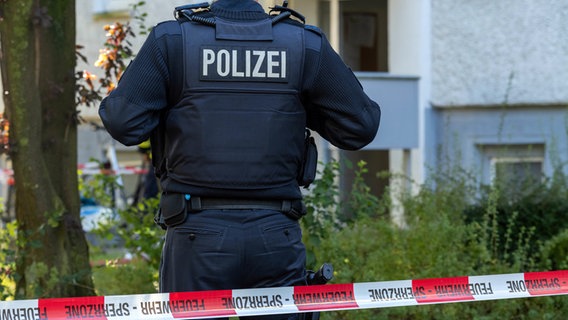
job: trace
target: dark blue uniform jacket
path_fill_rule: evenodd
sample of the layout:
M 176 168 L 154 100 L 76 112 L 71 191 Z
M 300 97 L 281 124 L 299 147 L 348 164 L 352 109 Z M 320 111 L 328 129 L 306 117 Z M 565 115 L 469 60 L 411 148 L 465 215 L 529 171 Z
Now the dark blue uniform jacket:
M 229 63 L 245 56 L 254 56 L 254 50 L 227 49 L 227 42 L 217 47 L 212 45 L 200 51 L 183 49 L 182 30 L 178 21 L 169 21 L 158 24 L 151 32 L 143 46 L 122 77 L 117 87 L 100 105 L 99 113 L 106 128 L 115 139 L 126 145 L 137 145 L 150 137 L 155 145 L 159 145 L 164 150 L 155 150 L 153 158 L 164 191 L 204 196 L 211 196 L 283 199 L 300 199 L 301 194 L 292 172 L 298 170 L 304 126 L 319 133 L 319 135 L 340 149 L 355 150 L 362 148 L 374 139 L 380 123 L 380 107 L 364 93 L 358 80 L 333 49 L 319 29 L 289 20 L 280 22 L 293 30 L 301 29 L 302 43 L 291 41 L 289 49 L 283 49 L 282 40 L 270 50 L 265 39 L 256 49 L 270 55 L 273 71 L 270 78 L 248 82 L 221 78 L 231 72 L 243 77 L 251 76 L 255 66 L 228 68 L 216 64 L 218 59 L 225 59 Z M 256 1 L 222 0 L 212 4 L 211 14 L 227 23 L 252 23 L 264 21 L 268 16 Z M 291 100 L 302 109 L 302 115 L 296 118 L 297 123 L 287 132 L 283 124 L 272 138 L 266 135 L 278 122 L 263 124 L 263 118 L 257 114 L 249 118 L 241 116 L 242 111 L 250 112 L 252 107 L 272 106 L 280 100 L 289 105 Z M 206 62 L 210 68 L 199 70 L 201 79 L 192 83 L 186 63 L 192 60 Z M 277 91 L 293 90 L 293 98 L 289 101 L 277 94 L 265 95 L 254 92 L 255 88 L 273 88 Z M 280 69 L 283 57 L 288 58 L 300 49 L 302 64 Z M 257 143 L 272 146 L 273 156 L 251 158 L 247 152 L 258 154 Z M 222 97 L 218 88 L 232 89 L 236 88 L 232 95 Z M 198 86 L 211 89 L 210 94 L 194 94 Z M 273 114 L 284 114 L 288 109 L 272 110 Z M 252 90 L 249 95 L 238 96 L 247 88 Z M 215 121 L 201 121 L 204 114 Z M 201 146 L 208 143 L 209 136 L 212 149 Z M 210 116 L 211 112 L 221 115 L 217 118 Z M 250 129 L 257 122 L 259 130 Z M 206 105 L 213 105 L 214 109 L 202 108 Z M 252 178 L 239 184 L 239 179 L 246 180 L 247 176 Z M 227 111 L 232 104 L 237 110 Z M 265 71 L 257 74 L 268 77 Z M 227 152 L 231 148 L 242 151 Z M 222 149 L 225 140 L 227 150 Z M 284 153 L 287 147 L 289 156 Z

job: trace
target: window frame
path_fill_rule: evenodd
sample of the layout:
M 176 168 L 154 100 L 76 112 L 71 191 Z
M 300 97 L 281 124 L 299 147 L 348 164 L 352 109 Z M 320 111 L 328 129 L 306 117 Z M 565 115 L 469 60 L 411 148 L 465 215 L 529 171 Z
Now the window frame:
M 482 179 L 484 183 L 491 184 L 495 182 L 497 168 L 497 164 L 502 163 L 529 163 L 536 162 L 540 163 L 540 170 L 541 178 L 546 175 L 546 147 L 544 143 L 509 144 L 509 143 L 499 144 L 490 143 L 486 144 L 478 144 L 477 149 L 481 156 Z

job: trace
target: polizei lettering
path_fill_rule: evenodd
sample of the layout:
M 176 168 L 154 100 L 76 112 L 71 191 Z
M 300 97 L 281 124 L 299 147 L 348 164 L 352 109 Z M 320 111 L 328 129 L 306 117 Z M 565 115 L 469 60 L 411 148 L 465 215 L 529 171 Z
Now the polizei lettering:
M 222 47 L 201 47 L 201 67 L 200 80 L 223 81 L 257 81 L 280 82 L 288 82 L 288 77 L 287 69 L 288 63 L 287 50 L 284 48 L 259 48 L 237 47 L 226 48 Z
M 0 309 L 0 320 L 34 320 L 38 319 L 40 320 L 47 319 L 47 313 L 46 308 L 35 308 L 22 308 L 4 309 Z
M 240 296 L 229 298 L 222 298 L 222 305 L 227 309 L 258 309 L 275 307 L 279 308 L 283 306 L 282 297 L 279 295 L 271 296 L 265 295 L 260 296 Z

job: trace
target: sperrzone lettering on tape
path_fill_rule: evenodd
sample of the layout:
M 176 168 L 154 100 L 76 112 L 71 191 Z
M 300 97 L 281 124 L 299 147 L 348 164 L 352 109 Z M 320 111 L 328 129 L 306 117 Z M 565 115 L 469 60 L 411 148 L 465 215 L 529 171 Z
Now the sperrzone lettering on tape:
M 287 50 L 278 48 L 273 49 L 240 47 L 229 48 L 219 47 L 201 47 L 201 65 L 200 80 L 211 80 L 274 81 L 286 81 L 288 77 L 287 70 Z
M 229 298 L 222 298 L 222 305 L 227 309 L 240 309 L 238 310 L 254 309 L 271 308 L 276 307 L 278 308 L 283 306 L 282 297 L 281 295 L 275 295 L 271 296 L 265 295 L 260 296 L 240 296 Z
M 522 292 L 526 292 L 529 290 L 540 290 L 559 289 L 563 287 L 560 283 L 560 279 L 556 278 L 551 279 L 544 279 L 528 280 L 510 281 L 506 281 L 507 287 L 510 293 Z
M 21 308 L 5 309 L 1 309 L 0 316 L 0 320 L 33 320 L 38 319 L 40 320 L 47 319 L 47 310 L 44 306 L 44 308 L 34 307 L 36 308 Z
M 412 287 L 398 287 L 396 288 L 392 288 L 370 289 L 368 290 L 371 301 L 374 302 L 383 301 L 414 300 L 415 294 L 421 294 L 418 292 L 414 293 Z
M 123 303 L 117 304 L 111 303 L 109 304 L 93 304 L 71 305 L 64 307 L 65 313 L 68 319 L 74 319 L 95 318 L 104 317 L 129 316 L 130 314 L 129 303 Z
M 373 302 L 399 301 L 404 300 L 415 300 L 416 298 L 423 299 L 427 297 L 425 288 L 421 286 L 413 287 L 399 287 L 383 288 L 369 289 L 368 291 L 370 300 Z M 491 283 L 471 283 L 469 284 L 450 284 L 434 286 L 434 293 L 438 297 L 473 296 L 493 295 L 494 293 Z

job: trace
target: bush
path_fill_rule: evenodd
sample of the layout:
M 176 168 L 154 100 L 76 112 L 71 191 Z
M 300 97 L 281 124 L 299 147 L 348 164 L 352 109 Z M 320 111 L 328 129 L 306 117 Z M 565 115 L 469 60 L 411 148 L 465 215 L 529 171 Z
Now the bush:
M 481 200 L 475 204 L 470 206 L 465 210 L 467 221 L 471 223 L 479 223 L 485 219 L 486 213 L 485 204 L 491 201 L 494 206 L 494 211 L 491 218 L 495 228 L 497 245 L 495 249 L 499 256 L 506 259 L 513 257 L 512 252 L 518 249 L 518 245 L 522 245 L 522 237 L 529 232 L 533 238 L 526 249 L 530 252 L 538 252 L 542 243 L 549 240 L 568 228 L 568 204 L 566 200 L 568 196 L 568 179 L 559 171 L 551 178 L 544 178 L 538 181 L 531 180 L 523 181 L 517 181 L 516 187 L 498 182 L 494 185 L 483 188 L 481 194 Z
M 555 236 L 553 236 L 550 240 L 545 242 L 541 247 L 540 265 L 542 270 L 568 270 L 568 227 Z
M 335 283 L 367 282 L 491 274 L 514 273 L 539 270 L 537 262 L 543 261 L 542 256 L 547 256 L 547 261 L 563 261 L 558 267 L 565 266 L 568 233 L 562 233 L 542 246 L 542 253 L 538 250 L 534 251 L 534 234 L 529 227 L 521 225 L 514 215 L 501 226 L 497 221 L 499 190 L 494 187 L 478 205 L 482 213 L 477 221 L 467 220 L 464 213 L 471 205 L 471 195 L 475 193 L 475 185 L 467 173 L 454 172 L 446 177 L 440 176 L 420 188 L 418 195 L 403 194 L 401 201 L 405 211 L 406 225 L 400 228 L 387 218 L 363 216 L 331 232 L 325 232 L 327 236 L 319 240 L 320 246 L 314 249 L 320 262 L 332 262 L 335 269 Z M 330 312 L 322 313 L 322 319 L 455 319 L 561 319 L 568 311 L 568 301 L 563 297 L 542 297 L 536 298 L 409 307 Z M 391 201 L 386 196 L 379 201 L 378 208 L 390 206 Z M 540 270 L 548 270 L 552 264 L 540 264 Z M 354 192 L 365 189 L 353 188 Z M 509 254 L 503 254 L 504 247 Z
M 138 258 L 127 263 L 116 261 L 109 261 L 103 266 L 93 267 L 93 279 L 95 286 L 97 295 L 115 295 L 134 294 L 157 293 L 157 283 L 155 277 L 156 269 L 145 261 Z
M 0 301 L 11 300 L 15 297 L 15 274 L 16 240 L 16 235 L 17 225 L 15 221 L 3 224 L 0 221 Z
M 535 241 L 540 236 L 533 226 L 523 225 L 528 221 L 521 216 L 529 211 L 516 210 L 503 219 L 500 211 L 505 197 L 498 185 L 488 188 L 478 200 L 471 198 L 480 191 L 474 178 L 467 173 L 458 171 L 445 175 L 440 174 L 419 188 L 419 194 L 402 194 L 400 200 L 405 212 L 405 222 L 403 226 L 393 223 L 386 213 L 390 211 L 393 201 L 387 196 L 379 198 L 371 194 L 360 176 L 365 170 L 365 163 L 359 163 L 351 194 L 347 203 L 340 203 L 335 182 L 340 172 L 338 163 L 332 162 L 324 166 L 310 193 L 305 198 L 308 214 L 302 221 L 310 268 L 315 269 L 324 262 L 331 262 L 335 269 L 334 283 L 369 282 L 399 280 L 543 271 L 568 267 L 568 229 L 557 226 L 551 226 L 557 233 Z M 568 300 L 564 297 L 540 297 L 535 298 L 375 309 L 327 312 L 321 314 L 322 320 L 343 319 L 468 319 L 562 319 L 568 312 Z M 159 258 L 157 243 L 161 243 L 160 230 L 150 221 L 147 212 L 158 202 L 120 212 L 124 220 L 129 222 L 122 235 L 133 252 L 152 252 L 147 263 L 118 266 L 112 265 L 95 271 L 95 282 L 98 294 L 120 294 L 154 292 Z M 561 203 L 565 196 L 556 185 L 554 191 L 548 190 L 549 203 Z M 530 203 L 528 196 L 518 198 L 519 203 Z M 477 208 L 477 219 L 471 218 L 471 208 Z M 353 213 L 348 219 L 342 214 L 346 209 Z M 390 176 L 391 181 L 407 178 Z M 547 223 L 554 223 L 551 216 Z
M 118 210 L 118 220 L 108 220 L 108 223 L 100 223 L 93 232 L 101 238 L 106 236 L 119 238 L 111 242 L 104 242 L 104 247 L 98 247 L 91 242 L 91 255 L 111 255 L 110 260 L 107 256 L 105 265 L 96 267 L 93 271 L 93 277 L 96 290 L 98 294 L 116 294 L 153 293 L 157 292 L 158 274 L 163 239 L 165 232 L 153 222 L 153 218 L 159 204 L 159 198 L 150 198 L 123 210 Z M 132 259 L 132 262 L 126 262 L 116 263 L 125 260 L 120 257 L 125 255 Z
M 153 220 L 159 206 L 159 198 L 149 198 L 129 207 L 111 212 L 112 216 L 107 219 L 101 219 L 95 227 L 88 235 L 90 250 L 91 260 L 102 260 L 107 262 L 102 266 L 96 266 L 92 272 L 97 293 L 103 292 L 107 294 L 122 294 L 150 292 L 157 292 L 158 271 L 163 240 L 165 233 Z M 115 177 L 109 178 L 103 175 L 94 175 L 90 180 L 80 182 L 80 189 L 83 195 L 90 198 L 104 206 L 112 207 L 112 198 L 108 197 L 104 190 L 112 190 L 118 187 Z M 124 261 L 124 255 L 132 259 L 133 263 L 117 262 Z

